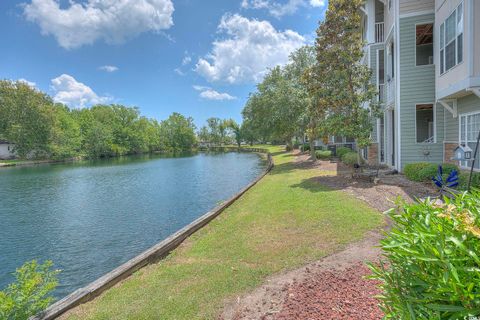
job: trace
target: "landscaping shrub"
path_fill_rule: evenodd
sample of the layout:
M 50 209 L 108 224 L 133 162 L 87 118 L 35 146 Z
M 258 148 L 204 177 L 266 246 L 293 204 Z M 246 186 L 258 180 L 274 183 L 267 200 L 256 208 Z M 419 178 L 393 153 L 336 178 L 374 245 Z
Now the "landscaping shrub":
M 50 270 L 52 262 L 48 261 L 43 264 L 38 264 L 36 260 L 26 263 L 15 271 L 16 282 L 12 283 L 4 290 L 0 292 L 0 319 L 13 320 L 25 320 L 47 308 L 49 304 L 53 301 L 53 297 L 49 296 L 49 293 L 54 290 L 58 283 L 56 276 L 59 272 Z
M 404 173 L 407 178 L 412 181 L 422 181 L 421 177 L 420 176 L 420 171 L 425 168 L 429 166 L 431 164 L 424 162 L 419 162 L 417 163 L 412 163 L 405 165 L 404 169 Z
M 310 151 L 310 145 L 308 144 L 303 144 L 301 147 L 301 151 L 303 152 Z
M 445 199 L 445 204 L 438 205 L 429 200 L 419 203 L 409 204 L 403 203 L 399 209 L 389 211 L 388 214 L 394 223 L 392 229 L 380 243 L 386 260 L 369 266 L 373 272 L 372 278 L 380 281 L 383 292 L 380 297 L 382 309 L 386 319 L 462 319 L 480 315 L 480 192 L 458 194 L 454 199 Z
M 438 169 L 438 164 L 435 164 L 423 162 L 413 163 L 405 165 L 404 169 L 404 173 L 407 178 L 412 181 L 423 182 L 430 182 L 432 178 L 437 175 Z M 451 171 L 455 170 L 459 170 L 457 166 L 452 164 L 445 163 L 442 164 L 443 172 L 446 175 L 450 174 Z
M 350 152 L 345 154 L 341 157 L 341 161 L 350 166 L 353 166 L 358 163 L 358 154 L 359 153 L 350 151 Z M 359 160 L 362 162 L 362 159 Z
M 329 150 L 318 150 L 315 152 L 317 160 L 318 159 L 327 160 L 331 158 L 332 154 L 333 153 Z
M 459 184 L 458 189 L 461 190 L 466 190 L 468 186 L 469 172 L 467 171 L 461 171 L 459 175 Z M 480 172 L 473 172 L 472 176 L 472 180 L 471 187 L 474 188 L 480 189 Z
M 346 147 L 340 147 L 336 149 L 336 156 L 340 158 L 341 160 L 345 154 L 353 152 L 350 148 Z

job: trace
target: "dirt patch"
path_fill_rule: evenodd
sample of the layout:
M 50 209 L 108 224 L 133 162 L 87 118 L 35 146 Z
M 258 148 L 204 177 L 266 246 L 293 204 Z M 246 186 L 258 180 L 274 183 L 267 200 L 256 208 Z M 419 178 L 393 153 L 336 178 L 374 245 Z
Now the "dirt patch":
M 362 263 L 357 263 L 344 270 L 329 270 L 318 272 L 307 278 L 301 282 L 295 283 L 288 288 L 288 294 L 285 300 L 283 309 L 274 318 L 279 320 L 306 319 L 316 319 L 320 320 L 327 319 L 346 319 L 378 320 L 382 319 L 383 313 L 377 308 L 378 301 L 373 297 L 381 293 L 378 287 L 378 282 L 370 280 L 365 280 L 364 277 L 370 274 L 370 270 Z
M 382 314 L 373 296 L 379 293 L 375 283 L 363 277 L 370 272 L 365 265 L 365 261 L 378 261 L 380 250 L 377 246 L 382 236 L 382 230 L 376 230 L 368 233 L 362 241 L 350 245 L 344 250 L 301 268 L 269 278 L 264 285 L 246 295 L 228 303 L 219 319 L 232 320 L 248 320 L 259 319 L 266 320 L 303 319 L 382 319 Z M 319 176 L 310 179 L 299 186 L 307 188 L 316 183 L 348 193 L 382 212 L 394 207 L 395 200 L 399 197 L 410 203 L 416 199 L 436 195 L 436 191 L 429 186 L 408 181 L 401 175 L 380 176 L 378 183 L 354 179 L 351 176 L 351 170 L 343 164 L 332 161 L 310 161 L 308 155 L 296 154 L 296 166 L 301 169 L 314 168 L 319 170 Z
M 376 246 L 381 237 L 379 232 L 369 232 L 364 240 L 348 246 L 347 249 L 299 269 L 275 276 L 267 280 L 266 284 L 243 297 L 238 297 L 236 301 L 229 304 L 225 309 L 221 319 L 242 320 L 262 319 L 266 320 L 275 319 L 333 319 L 329 317 L 303 317 L 304 313 L 313 308 L 307 307 L 308 303 L 314 303 L 320 294 L 325 299 L 331 299 L 331 303 L 336 303 L 337 300 L 351 296 L 351 287 L 345 284 L 342 289 L 335 284 L 339 281 L 329 283 L 325 277 L 325 272 L 338 272 L 337 278 L 348 269 L 368 261 L 373 261 L 379 256 L 380 251 Z M 356 277 L 356 286 L 372 289 L 372 285 L 366 286 L 361 276 L 367 273 L 366 269 L 362 269 L 362 273 L 352 273 L 352 277 Z M 338 291 L 334 300 L 332 295 L 323 295 L 321 289 L 330 286 L 330 290 Z M 367 300 L 373 312 L 379 312 L 375 302 L 371 306 L 371 300 Z M 286 318 L 286 315 L 299 314 L 299 318 L 294 317 Z M 306 298 L 316 292 L 316 299 Z M 365 296 L 356 294 L 359 298 Z M 361 320 L 370 318 L 357 318 Z M 308 287 L 308 292 L 303 289 Z

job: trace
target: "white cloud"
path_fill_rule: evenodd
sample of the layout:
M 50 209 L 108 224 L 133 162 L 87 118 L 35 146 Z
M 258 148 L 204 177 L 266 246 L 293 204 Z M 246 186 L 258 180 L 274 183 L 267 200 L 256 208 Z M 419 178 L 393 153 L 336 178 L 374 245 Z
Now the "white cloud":
M 184 71 L 184 67 L 188 66 L 192 61 L 192 56 L 187 52 L 189 51 L 185 51 L 181 64 L 182 65 L 174 69 L 174 72 L 181 76 L 185 76 L 187 73 L 187 71 Z
M 227 93 L 221 93 L 208 87 L 204 86 L 202 86 L 194 85 L 193 88 L 198 91 L 200 91 L 200 92 L 199 96 L 204 99 L 211 100 L 223 101 L 224 100 L 233 100 L 237 99 L 237 98 Z
M 314 7 L 324 7 L 325 5 L 325 0 L 310 0 L 310 5 Z
M 187 74 L 184 72 L 179 68 L 175 68 L 174 71 L 176 73 L 181 76 L 185 76 Z
M 264 9 L 268 11 L 271 15 L 277 18 L 280 18 L 285 15 L 290 15 L 295 13 L 300 7 L 304 6 L 308 6 L 306 0 L 289 0 L 285 2 L 282 2 L 270 0 L 242 0 L 241 5 L 242 9 Z M 325 0 L 310 0 L 309 4 L 314 7 L 321 7 L 325 6 Z
M 182 65 L 184 66 L 190 64 L 192 60 L 192 58 L 191 57 L 187 55 L 187 56 L 184 57 L 182 61 Z
M 24 5 L 24 14 L 27 20 L 37 23 L 40 27 L 43 35 L 53 35 L 61 47 L 72 49 L 93 43 L 101 38 L 108 43 L 122 43 L 127 39 L 148 31 L 159 32 L 170 28 L 173 24 L 172 16 L 174 9 L 172 0 L 89 0 L 81 2 L 70 0 L 68 8 L 61 8 L 59 1 L 51 0 L 31 0 L 31 3 Z
M 110 98 L 108 97 L 101 97 L 96 94 L 91 88 L 84 84 L 78 81 L 71 76 L 66 74 L 63 74 L 58 77 L 51 80 L 52 85 L 51 86 L 52 90 L 55 92 L 54 101 L 65 104 L 71 107 L 76 108 L 82 108 L 96 104 L 109 102 Z
M 109 65 L 105 65 L 98 68 L 101 70 L 109 73 L 110 73 L 114 72 L 119 70 L 120 69 L 116 66 Z
M 34 82 L 29 81 L 23 78 L 18 79 L 17 81 L 25 84 L 31 87 L 32 88 L 36 89 L 36 83 Z
M 284 64 L 288 61 L 288 57 L 290 53 L 305 43 L 305 38 L 293 30 L 278 31 L 267 21 L 251 20 L 236 14 L 223 16 L 218 27 L 219 32 L 227 35 L 226 39 L 214 41 L 212 51 L 204 58 L 200 58 L 196 64 L 195 71 L 211 82 L 218 81 L 227 82 L 232 84 L 237 83 L 253 82 L 261 80 L 268 68 Z

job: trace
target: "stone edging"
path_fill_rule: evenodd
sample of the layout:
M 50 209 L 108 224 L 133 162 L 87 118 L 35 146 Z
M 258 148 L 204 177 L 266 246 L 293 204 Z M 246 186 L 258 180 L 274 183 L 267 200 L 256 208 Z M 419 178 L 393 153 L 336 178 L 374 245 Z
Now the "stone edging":
M 53 304 L 44 311 L 38 315 L 31 317 L 30 320 L 48 320 L 53 319 L 81 304 L 85 303 L 92 300 L 103 292 L 112 287 L 146 265 L 156 262 L 167 255 L 191 235 L 206 225 L 220 214 L 227 208 L 262 179 L 266 175 L 270 172 L 274 165 L 271 154 L 265 149 L 243 149 L 240 151 L 255 152 L 259 152 L 268 154 L 268 165 L 265 171 L 252 182 L 241 190 L 231 198 L 162 241 L 108 273 L 86 286 L 75 291 L 69 295 Z

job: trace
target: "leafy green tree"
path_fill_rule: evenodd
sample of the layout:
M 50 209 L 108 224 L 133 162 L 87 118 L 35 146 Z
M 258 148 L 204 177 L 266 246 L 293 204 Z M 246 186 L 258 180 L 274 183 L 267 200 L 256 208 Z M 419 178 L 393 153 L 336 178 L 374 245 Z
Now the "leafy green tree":
M 289 56 L 289 63 L 285 68 L 285 74 L 293 91 L 296 92 L 297 103 L 302 106 L 302 114 L 298 123 L 299 127 L 298 134 L 302 136 L 306 132 L 309 139 L 311 159 L 315 161 L 317 158 L 315 152 L 315 141 L 318 137 L 319 132 L 318 128 L 318 124 L 320 120 L 317 112 L 316 111 L 316 101 L 314 92 L 309 90 L 310 82 L 310 75 L 316 64 L 316 50 L 314 46 L 307 46 L 300 47 Z
M 245 120 L 242 123 L 240 130 L 240 133 L 243 140 L 248 143 L 252 146 L 256 140 L 256 135 L 249 121 Z
M 202 126 L 197 134 L 198 138 L 198 139 L 200 142 L 209 143 L 211 142 L 210 139 L 211 138 L 209 130 L 207 126 Z
M 106 125 L 97 120 L 93 120 L 89 125 L 85 132 L 84 141 L 84 149 L 87 155 L 92 158 L 105 157 L 113 156 L 116 152 L 118 154 L 119 150 L 115 149 L 113 134 L 112 129 Z
M 358 148 L 369 146 L 372 127 L 371 116 L 377 113 L 377 106 L 374 100 L 376 93 L 375 89 L 371 82 L 371 70 L 365 65 L 361 63 L 364 53 L 363 48 L 364 44 L 361 32 L 361 13 L 362 0 L 331 0 L 324 21 L 317 31 L 316 47 L 317 51 L 317 61 L 323 68 L 318 68 L 316 78 L 321 79 L 322 87 L 321 97 L 327 103 L 321 103 L 320 107 L 329 106 L 326 113 L 328 128 L 331 133 L 355 138 Z M 326 74 L 325 69 L 327 64 L 331 66 Z
M 6 139 L 15 143 L 15 152 L 21 157 L 48 157 L 49 151 L 49 142 L 51 138 L 54 116 L 53 103 L 50 97 L 45 94 L 40 92 L 21 82 L 13 82 L 4 80 L 0 82 L 0 135 Z
M 80 153 L 81 147 L 81 134 L 79 125 L 68 108 L 61 104 L 55 104 L 54 120 L 49 149 L 51 152 L 51 157 L 57 159 L 61 159 L 75 157 Z
M 174 113 L 166 120 L 162 121 L 161 126 L 161 136 L 163 140 L 167 150 L 175 152 L 176 151 L 186 151 L 192 149 L 196 143 L 195 126 L 191 117 L 188 118 L 178 113 Z
M 232 132 L 234 136 L 235 141 L 238 147 L 240 148 L 241 146 L 242 138 L 243 140 L 241 127 L 235 120 L 231 119 L 229 119 L 225 121 L 226 125 L 229 127 Z
M 0 319 L 11 320 L 26 320 L 30 317 L 44 310 L 53 302 L 54 298 L 49 295 L 56 287 L 58 283 L 57 277 L 58 271 L 51 271 L 52 262 L 48 261 L 43 264 L 39 264 L 34 260 L 25 264 L 16 270 L 15 275 L 16 281 L 8 286 L 5 290 L 0 291 Z
M 222 143 L 221 142 L 222 138 L 221 129 L 221 125 L 222 121 L 221 119 L 212 117 L 212 118 L 207 119 L 207 123 L 210 134 L 209 142 L 217 145 Z

